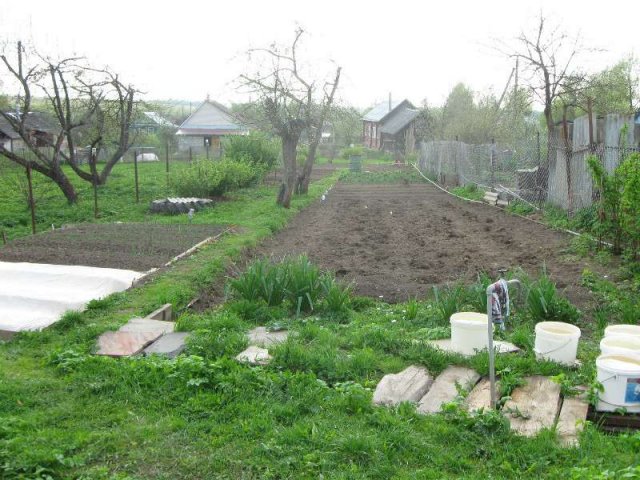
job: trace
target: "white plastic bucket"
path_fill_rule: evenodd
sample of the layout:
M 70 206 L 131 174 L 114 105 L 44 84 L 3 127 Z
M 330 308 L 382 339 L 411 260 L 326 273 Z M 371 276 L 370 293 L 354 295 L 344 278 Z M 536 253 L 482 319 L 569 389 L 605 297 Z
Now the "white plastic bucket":
M 640 325 L 622 324 L 615 325 L 611 325 L 605 328 L 604 335 L 606 337 L 617 335 L 630 336 L 640 337 Z
M 453 349 L 465 355 L 472 355 L 476 353 L 476 350 L 488 349 L 488 319 L 487 314 L 472 312 L 459 312 L 454 314 L 450 317 L 451 331 L 451 345 Z
M 611 335 L 602 339 L 600 343 L 600 350 L 602 355 L 617 354 L 640 354 L 640 337 L 631 336 Z
M 597 379 L 602 385 L 604 389 L 599 395 L 599 400 L 596 409 L 600 411 L 614 411 L 619 408 L 624 408 L 630 413 L 640 413 L 640 354 L 611 354 L 599 356 L 596 361 L 597 373 Z
M 550 322 L 538 322 L 535 327 L 535 341 L 534 350 L 538 359 L 553 361 L 567 365 L 575 365 L 578 343 L 581 333 L 580 329 L 574 325 L 562 322 Z

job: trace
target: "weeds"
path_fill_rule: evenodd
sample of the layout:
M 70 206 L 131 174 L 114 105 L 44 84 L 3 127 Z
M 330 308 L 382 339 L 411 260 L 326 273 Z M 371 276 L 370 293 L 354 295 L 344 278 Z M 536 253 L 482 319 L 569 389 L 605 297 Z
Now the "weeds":
M 530 285 L 527 293 L 526 302 L 528 311 L 534 320 L 560 321 L 561 322 L 574 323 L 580 318 L 581 312 L 564 298 L 560 296 L 555 285 L 548 276 L 545 271 L 541 277 Z

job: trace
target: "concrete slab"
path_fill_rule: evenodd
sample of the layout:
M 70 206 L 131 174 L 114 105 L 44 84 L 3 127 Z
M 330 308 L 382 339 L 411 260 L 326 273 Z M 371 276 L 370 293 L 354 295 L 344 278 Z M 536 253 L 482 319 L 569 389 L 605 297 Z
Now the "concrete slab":
M 433 382 L 433 378 L 424 367 L 416 366 L 412 365 L 401 372 L 397 374 L 389 374 L 384 376 L 377 386 L 373 396 L 373 403 L 379 405 L 393 406 L 405 401 L 414 402 L 418 402 L 427 392 Z
M 167 303 L 144 318 L 155 320 L 168 321 L 172 321 L 172 304 Z
M 262 348 L 252 345 L 242 352 L 235 357 L 239 362 L 246 363 L 253 365 L 265 365 L 269 363 L 272 358 L 269 354 L 267 349 Z
M 288 331 L 284 330 L 276 331 L 269 331 L 264 327 L 257 327 L 248 332 L 249 344 L 262 347 L 266 347 L 284 342 L 288 337 Z
M 161 334 L 170 333 L 174 331 L 175 323 L 171 322 L 156 320 L 145 318 L 131 318 L 128 323 L 120 327 L 118 331 L 125 332 L 158 332 Z
M 464 406 L 471 412 L 482 410 L 489 410 L 491 407 L 491 403 L 490 384 L 489 379 L 486 378 L 481 380 L 475 386 L 469 393 L 464 402 Z M 498 381 L 496 387 L 497 395 L 499 396 L 500 385 Z
M 554 426 L 559 407 L 560 393 L 560 385 L 543 376 L 526 377 L 526 385 L 515 389 L 512 393 L 510 398 L 505 404 L 502 411 L 511 423 L 511 429 L 524 436 L 534 436 L 543 428 L 550 428 Z
M 105 332 L 99 337 L 97 342 L 98 350 L 95 354 L 116 357 L 120 357 L 136 355 L 141 352 L 148 345 L 160 337 L 163 333 L 156 331 L 137 332 L 121 331 L 115 332 Z
M 440 412 L 442 404 L 454 401 L 459 396 L 459 390 L 468 391 L 476 384 L 480 376 L 475 370 L 463 367 L 455 366 L 450 366 L 443 371 L 435 380 L 427 393 L 420 400 L 418 404 L 417 411 L 424 414 L 431 414 Z
M 587 417 L 588 405 L 587 401 L 581 397 L 565 397 L 563 401 L 558 419 L 557 428 L 557 433 L 562 444 L 566 446 L 574 446 L 578 444 L 578 436 L 584 427 L 584 423 Z
M 153 354 L 165 356 L 169 358 L 174 358 L 178 355 L 183 352 L 186 346 L 186 341 L 189 335 L 189 332 L 172 332 L 164 335 L 159 338 L 144 350 L 144 355 L 149 355 Z
M 432 346 L 438 348 L 447 352 L 461 354 L 465 356 L 469 356 L 458 350 L 451 344 L 451 339 L 443 339 L 439 340 L 431 340 L 426 343 Z M 501 354 L 518 352 L 520 349 L 513 344 L 505 341 L 494 341 L 494 346 L 496 353 Z

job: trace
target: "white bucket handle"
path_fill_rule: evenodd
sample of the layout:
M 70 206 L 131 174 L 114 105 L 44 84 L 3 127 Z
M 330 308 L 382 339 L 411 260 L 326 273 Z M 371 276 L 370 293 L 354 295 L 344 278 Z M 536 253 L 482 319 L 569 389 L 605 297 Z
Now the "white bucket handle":
M 542 352 L 534 348 L 534 353 L 541 355 L 547 355 L 547 354 L 555 352 L 565 347 L 570 344 L 573 340 L 574 339 L 569 339 L 563 344 L 558 347 L 553 349 L 546 352 Z

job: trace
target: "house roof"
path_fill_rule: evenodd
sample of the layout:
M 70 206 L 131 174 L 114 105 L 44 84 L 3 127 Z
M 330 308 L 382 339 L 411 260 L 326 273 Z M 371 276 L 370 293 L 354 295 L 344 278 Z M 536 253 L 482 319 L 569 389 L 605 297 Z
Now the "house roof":
M 174 124 L 156 112 L 150 111 L 143 112 L 144 117 L 152 123 L 164 127 L 177 127 Z
M 26 117 L 25 126 L 27 130 L 42 132 L 53 134 L 57 134 L 59 130 L 55 123 L 46 113 L 40 112 L 29 112 Z M 0 115 L 0 130 L 4 135 L 13 139 L 21 138 L 20 136 L 7 119 Z M 6 112 L 7 115 L 17 120 L 20 115 L 19 113 L 11 112 Z
M 380 103 L 376 105 L 365 114 L 361 119 L 365 121 L 378 122 L 384 119 L 385 115 L 386 116 L 406 100 L 391 102 L 391 110 L 389 107 L 389 102 L 387 101 Z
M 229 109 L 217 102 L 208 100 L 200 105 L 180 126 L 176 134 L 179 135 L 212 135 L 239 132 L 243 132 L 247 130 L 232 114 Z
M 418 116 L 418 110 L 410 108 L 407 106 L 403 106 L 393 112 L 385 122 L 381 128 L 381 133 L 386 133 L 391 135 L 395 135 L 405 128 L 408 125 Z

